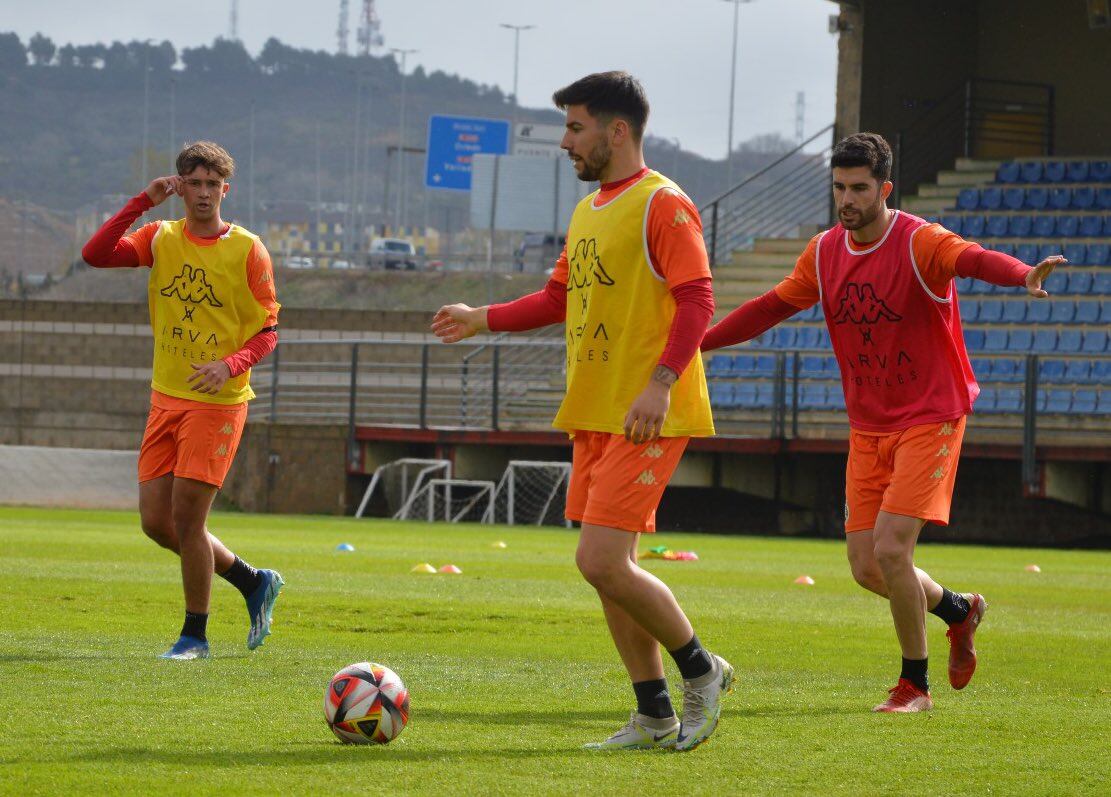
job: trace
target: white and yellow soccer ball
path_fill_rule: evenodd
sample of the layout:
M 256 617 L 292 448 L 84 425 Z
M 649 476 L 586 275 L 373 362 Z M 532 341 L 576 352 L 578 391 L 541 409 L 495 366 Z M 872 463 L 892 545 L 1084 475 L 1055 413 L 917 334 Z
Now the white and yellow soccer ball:
M 324 715 L 329 726 L 340 742 L 357 744 L 386 744 L 399 735 L 406 726 L 409 715 L 409 694 L 404 684 L 394 671 L 377 663 L 362 662 L 345 667 L 333 676 L 324 694 Z

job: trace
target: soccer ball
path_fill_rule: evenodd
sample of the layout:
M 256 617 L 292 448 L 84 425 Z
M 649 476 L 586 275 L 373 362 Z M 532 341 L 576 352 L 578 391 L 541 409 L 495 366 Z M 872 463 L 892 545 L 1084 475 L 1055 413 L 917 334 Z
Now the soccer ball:
M 362 662 L 345 667 L 333 676 L 324 694 L 324 712 L 327 723 L 338 739 L 344 743 L 365 744 L 385 744 L 398 736 L 407 724 L 409 713 L 409 694 L 401 679 L 390 669 L 376 663 Z

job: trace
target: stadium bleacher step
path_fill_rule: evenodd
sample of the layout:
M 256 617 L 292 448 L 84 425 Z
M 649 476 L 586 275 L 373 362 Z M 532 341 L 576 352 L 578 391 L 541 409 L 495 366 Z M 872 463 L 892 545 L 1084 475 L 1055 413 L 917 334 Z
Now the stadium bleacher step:
M 916 215 L 938 214 L 954 206 L 955 202 L 954 197 L 933 197 L 909 196 L 902 199 L 900 209 Z
M 746 269 L 772 268 L 776 269 L 789 268 L 793 267 L 799 253 L 792 254 L 783 252 L 738 251 L 733 253 L 729 264 Z
M 961 187 L 978 186 L 992 183 L 995 178 L 995 169 L 980 171 L 941 171 L 937 176 L 936 184 L 940 186 L 957 186 Z
M 759 238 L 754 241 L 753 251 L 764 253 L 778 253 L 790 255 L 795 258 L 803 252 L 810 238 L 782 238 L 778 239 L 766 238 Z
M 965 172 L 991 172 L 993 176 L 1004 161 L 1000 160 L 979 159 L 962 157 L 957 159 L 955 166 L 956 171 Z

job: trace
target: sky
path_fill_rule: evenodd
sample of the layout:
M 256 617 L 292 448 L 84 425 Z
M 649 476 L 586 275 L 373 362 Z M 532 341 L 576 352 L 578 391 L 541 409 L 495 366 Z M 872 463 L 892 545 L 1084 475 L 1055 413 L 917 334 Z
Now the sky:
M 385 46 L 419 50 L 408 57 L 407 68 L 437 69 L 513 91 L 514 32 L 499 27 L 500 23 L 537 26 L 520 34 L 519 91 L 522 106 L 549 107 L 552 91 L 590 72 L 620 68 L 634 73 L 644 85 L 652 107 L 648 133 L 679 142 L 683 148 L 711 158 L 724 158 L 727 140 L 734 5 L 724 0 L 376 0 Z M 837 40 L 828 31 L 828 18 L 838 7 L 828 0 L 754 0 L 740 4 L 733 141 L 738 143 L 759 134 L 778 132 L 790 139 L 795 137 L 797 93 L 805 92 L 805 136 L 833 121 Z M 59 45 L 141 39 L 170 40 L 178 49 L 203 44 L 230 33 L 231 0 L 100 0 L 94 3 L 83 0 L 0 0 L 0 31 L 15 31 L 25 43 L 39 31 Z M 335 51 L 340 0 L 238 0 L 238 36 L 253 55 L 271 35 L 292 46 Z M 352 50 L 361 0 L 349 0 Z

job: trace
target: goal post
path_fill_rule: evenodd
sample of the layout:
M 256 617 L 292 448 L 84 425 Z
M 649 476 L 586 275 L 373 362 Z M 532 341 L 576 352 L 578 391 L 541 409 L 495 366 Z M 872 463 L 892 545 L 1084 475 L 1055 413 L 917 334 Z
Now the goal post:
M 402 458 L 377 467 L 355 513 L 356 518 L 362 518 L 376 492 L 382 495 L 385 501 L 389 516 L 394 516 L 407 504 L 414 494 L 429 478 L 452 478 L 452 463 L 445 459 Z
M 402 520 L 423 520 L 429 522 L 441 521 L 451 523 L 470 522 L 491 523 L 493 515 L 493 498 L 496 485 L 493 481 L 477 480 L 432 478 L 427 480 L 412 496 L 396 517 Z
M 555 461 L 512 460 L 508 465 L 497 487 L 494 498 L 494 522 L 512 525 L 564 525 L 570 528 L 570 522 L 564 518 L 571 467 L 570 463 Z

